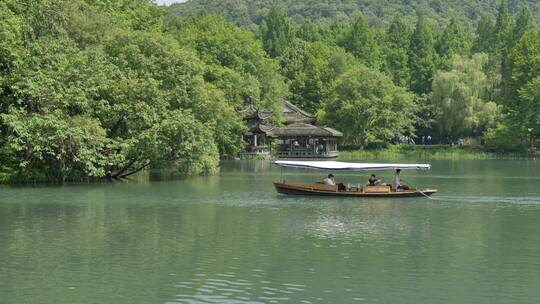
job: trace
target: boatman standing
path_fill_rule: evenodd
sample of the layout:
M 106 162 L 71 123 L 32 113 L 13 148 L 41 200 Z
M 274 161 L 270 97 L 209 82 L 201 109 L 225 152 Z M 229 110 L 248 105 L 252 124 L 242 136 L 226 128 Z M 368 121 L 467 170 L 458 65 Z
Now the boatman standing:
M 409 190 L 410 188 L 406 185 L 401 184 L 400 174 L 401 170 L 402 169 L 396 169 L 396 171 L 393 177 L 392 184 L 392 188 L 395 192 L 396 191 L 399 189 L 405 190 Z

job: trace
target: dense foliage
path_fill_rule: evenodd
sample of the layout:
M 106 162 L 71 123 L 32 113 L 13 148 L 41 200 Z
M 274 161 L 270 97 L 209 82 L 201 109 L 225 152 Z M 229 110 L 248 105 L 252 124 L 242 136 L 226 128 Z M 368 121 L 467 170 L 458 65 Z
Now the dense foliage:
M 286 88 L 275 62 L 267 57 L 260 43 L 248 33 L 218 20 L 187 21 L 179 26 L 169 26 L 165 22 L 161 8 L 143 0 L 105 1 L 40 1 L 29 4 L 25 1 L 11 0 L 0 2 L 0 118 L 2 174 L 3 179 L 26 181 L 39 180 L 55 181 L 76 180 L 92 178 L 122 178 L 151 167 L 175 168 L 181 172 L 192 174 L 207 173 L 216 170 L 220 156 L 235 155 L 242 147 L 243 124 L 236 112 L 248 97 L 260 103 L 261 107 L 275 110 L 280 108 Z M 214 39 L 216 30 L 224 25 L 235 30 L 220 40 Z
M 265 18 L 273 3 L 277 3 L 288 11 L 289 16 L 294 20 L 300 22 L 306 19 L 321 21 L 348 20 L 353 19 L 361 12 L 371 25 L 381 26 L 389 23 L 398 15 L 403 16 L 411 21 L 416 19 L 418 13 L 425 15 L 441 24 L 445 23 L 453 16 L 458 16 L 462 22 L 476 21 L 483 13 L 495 14 L 499 0 L 476 0 L 472 1 L 460 0 L 417 0 L 413 1 L 393 0 L 342 0 L 338 1 L 326 0 L 280 0 L 276 1 L 258 0 L 189 0 L 184 3 L 176 4 L 171 7 L 172 14 L 189 15 L 196 15 L 200 13 L 210 13 L 223 14 L 230 20 L 239 25 L 255 28 Z M 528 6 L 536 17 L 536 20 L 540 20 L 540 3 L 534 0 L 510 1 L 509 11 L 513 13 L 517 12 L 521 6 Z
M 471 137 L 496 150 L 522 150 L 533 147 L 539 135 L 538 119 L 540 115 L 536 91 L 539 81 L 538 59 L 539 40 L 535 25 L 540 16 L 538 3 L 531 1 L 518 2 L 505 0 L 465 1 L 358 1 L 233 1 L 194 0 L 169 7 L 169 14 L 185 16 L 211 12 L 217 13 L 250 30 L 258 36 L 269 55 L 279 61 L 282 73 L 289 87 L 289 99 L 309 111 L 318 111 L 320 122 L 341 130 L 345 133 L 344 144 L 364 146 L 387 144 L 405 135 L 412 137 L 431 136 L 435 142 L 456 143 L 460 138 Z
M 540 5 L 534 2 L 483 1 L 419 1 L 405 5 L 397 1 L 279 1 L 272 4 L 267 1 L 192 1 L 166 9 L 146 0 L 46 0 L 41 1 L 5 0 L 0 2 L 0 175 L 3 180 L 22 181 L 43 180 L 59 181 L 95 178 L 123 178 L 147 168 L 172 168 L 190 175 L 216 171 L 220 157 L 235 156 L 242 149 L 245 127 L 238 112 L 250 103 L 274 112 L 278 124 L 284 98 L 318 115 L 319 122 L 344 132 L 344 144 L 364 147 L 386 145 L 405 136 L 413 138 L 430 135 L 434 142 L 451 143 L 465 137 L 475 138 L 491 149 L 511 151 L 532 148 L 540 136 L 540 37 L 535 25 Z
M 439 137 L 444 140 L 457 142 L 458 138 L 463 138 L 469 136 L 475 137 L 480 136 L 490 127 L 494 127 L 499 111 L 497 104 L 493 101 L 489 101 L 487 92 L 491 86 L 488 79 L 483 70 L 488 62 L 488 56 L 482 53 L 474 54 L 471 59 L 461 57 L 456 55 L 451 61 L 449 71 L 439 71 L 435 76 L 433 82 L 433 90 L 431 99 L 433 103 L 435 111 L 434 129 L 438 132 Z
M 403 88 L 394 85 L 391 79 L 381 73 L 361 65 L 351 69 L 339 77 L 336 81 L 331 94 L 325 101 L 319 114 L 321 122 L 331 125 L 343 131 L 345 142 L 363 147 L 367 145 L 378 145 L 387 143 L 402 134 L 409 133 L 413 130 L 415 107 L 412 94 L 408 92 Z

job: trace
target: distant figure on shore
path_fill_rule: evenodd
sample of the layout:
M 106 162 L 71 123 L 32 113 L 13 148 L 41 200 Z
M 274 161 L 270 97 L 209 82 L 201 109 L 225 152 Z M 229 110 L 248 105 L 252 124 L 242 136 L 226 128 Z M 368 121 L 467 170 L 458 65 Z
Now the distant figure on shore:
M 381 180 L 377 178 L 375 174 L 372 174 L 368 180 L 368 185 L 371 186 L 375 186 L 383 184 Z
M 401 183 L 401 180 L 400 175 L 401 169 L 397 169 L 393 177 L 392 184 L 392 189 L 395 191 L 399 190 L 397 189 L 405 190 L 409 190 L 410 188 L 410 187 Z

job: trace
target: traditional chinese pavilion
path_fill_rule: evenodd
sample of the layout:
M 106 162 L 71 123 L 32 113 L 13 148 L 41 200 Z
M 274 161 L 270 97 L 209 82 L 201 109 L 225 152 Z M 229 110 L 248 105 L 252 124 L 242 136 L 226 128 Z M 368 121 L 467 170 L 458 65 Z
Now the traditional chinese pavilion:
M 266 156 L 270 155 L 271 151 L 271 133 L 274 127 L 271 123 L 272 113 L 270 112 L 260 111 L 254 105 L 250 105 L 240 113 L 242 115 L 248 129 L 244 136 L 244 141 L 246 142 L 246 146 L 244 150 L 241 154 L 245 155 Z
M 316 118 L 312 115 L 304 111 L 287 101 L 284 105 L 283 113 L 284 123 L 283 127 L 274 127 L 271 123 L 272 114 L 268 112 L 259 111 L 255 106 L 251 105 L 242 112 L 243 117 L 249 129 L 244 136 L 246 143 L 246 148 L 242 154 L 247 155 L 255 155 L 266 156 L 271 154 L 271 143 L 273 139 L 276 142 L 277 154 L 280 158 L 330 158 L 338 156 L 338 143 L 342 133 L 334 129 L 326 127 L 321 127 L 316 125 Z

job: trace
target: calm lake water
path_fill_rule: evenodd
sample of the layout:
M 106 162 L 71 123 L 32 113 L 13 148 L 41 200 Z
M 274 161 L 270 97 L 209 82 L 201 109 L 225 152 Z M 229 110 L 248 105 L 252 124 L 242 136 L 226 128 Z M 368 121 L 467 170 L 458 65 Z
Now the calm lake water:
M 540 160 L 477 160 L 472 161 L 432 161 L 433 169 L 428 172 L 404 172 L 403 179 L 411 184 L 437 188 L 441 191 L 433 198 L 385 199 L 288 197 L 276 194 L 270 182 L 280 179 L 280 170 L 267 162 L 226 162 L 219 176 L 145 182 L 62 186 L 2 187 L 0 199 L 0 303 L 258 303 L 540 303 Z M 289 181 L 311 181 L 322 178 L 323 174 L 315 171 L 287 170 L 283 177 Z M 368 179 L 366 174 L 338 174 L 338 180 L 355 185 Z M 380 175 L 390 181 L 390 172 Z

